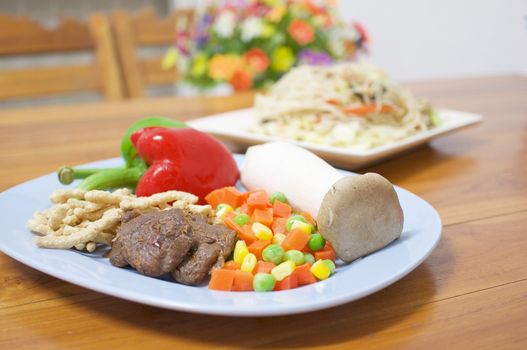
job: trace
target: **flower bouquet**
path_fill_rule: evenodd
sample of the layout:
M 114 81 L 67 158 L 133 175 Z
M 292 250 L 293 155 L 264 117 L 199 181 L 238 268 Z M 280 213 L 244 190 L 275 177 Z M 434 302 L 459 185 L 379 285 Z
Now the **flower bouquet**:
M 177 69 L 185 82 L 201 89 L 212 88 L 220 84 L 228 84 L 232 90 L 238 91 L 264 88 L 276 81 L 293 66 L 301 64 L 326 65 L 333 62 L 354 59 L 360 51 L 364 51 L 368 38 L 364 28 L 358 24 L 348 24 L 337 17 L 334 1 L 294 0 L 233 0 L 231 1 L 213 1 L 197 12 L 192 26 L 179 25 L 176 35 L 176 45 L 168 51 L 163 62 L 164 69 Z

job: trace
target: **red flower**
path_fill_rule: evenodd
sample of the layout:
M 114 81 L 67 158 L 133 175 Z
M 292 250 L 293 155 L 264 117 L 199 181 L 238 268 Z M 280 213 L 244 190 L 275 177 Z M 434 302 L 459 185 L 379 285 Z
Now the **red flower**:
M 231 84 L 235 91 L 244 91 L 250 89 L 252 85 L 252 78 L 249 74 L 249 73 L 243 70 L 238 70 L 236 71 L 235 71 L 230 80 L 230 84 Z
M 267 54 L 261 49 L 257 48 L 253 48 L 246 52 L 244 56 L 246 63 L 251 69 L 255 73 L 259 73 L 264 72 L 268 68 L 269 64 L 269 60 Z
M 369 41 L 369 35 L 364 26 L 359 23 L 354 23 L 353 25 L 354 29 L 358 32 L 361 38 L 361 44 L 364 43 L 368 43 Z
M 302 20 L 293 20 L 288 27 L 287 31 L 296 42 L 300 45 L 304 45 L 308 44 L 314 40 L 314 30 L 312 26 L 308 23 Z

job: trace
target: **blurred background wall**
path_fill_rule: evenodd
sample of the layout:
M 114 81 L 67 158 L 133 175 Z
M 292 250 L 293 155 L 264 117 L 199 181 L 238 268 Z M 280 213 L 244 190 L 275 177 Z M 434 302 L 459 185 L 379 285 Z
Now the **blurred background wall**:
M 502 74 L 522 72 L 527 74 L 527 0 L 374 0 L 340 0 L 339 4 L 343 15 L 349 19 L 355 19 L 363 23 L 372 37 L 370 60 L 386 69 L 395 79 L 404 80 L 429 79 Z

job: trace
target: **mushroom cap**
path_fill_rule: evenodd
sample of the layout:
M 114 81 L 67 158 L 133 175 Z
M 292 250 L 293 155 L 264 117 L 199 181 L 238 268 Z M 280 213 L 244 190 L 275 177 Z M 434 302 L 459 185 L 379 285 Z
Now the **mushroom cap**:
M 399 237 L 402 233 L 404 217 L 397 195 L 393 186 L 387 179 L 376 173 L 368 173 L 358 176 L 347 176 L 337 181 L 325 195 L 321 204 L 317 217 L 319 231 L 325 239 L 331 243 L 338 257 L 346 262 L 350 262 L 382 248 Z

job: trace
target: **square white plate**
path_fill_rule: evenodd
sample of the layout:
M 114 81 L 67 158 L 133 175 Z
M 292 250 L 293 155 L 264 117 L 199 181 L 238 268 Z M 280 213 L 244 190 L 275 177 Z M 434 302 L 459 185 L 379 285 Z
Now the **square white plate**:
M 287 140 L 310 150 L 335 166 L 348 169 L 356 169 L 397 154 L 425 143 L 434 138 L 465 127 L 481 122 L 482 116 L 477 114 L 441 109 L 439 115 L 442 121 L 441 125 L 433 129 L 418 133 L 405 139 L 368 150 L 361 151 L 296 141 L 292 140 Z M 250 108 L 223 113 L 193 120 L 188 122 L 191 127 L 213 135 L 226 143 L 233 151 L 243 151 L 246 147 L 257 144 L 286 139 L 253 133 L 248 131 L 256 122 L 256 115 L 254 110 Z

